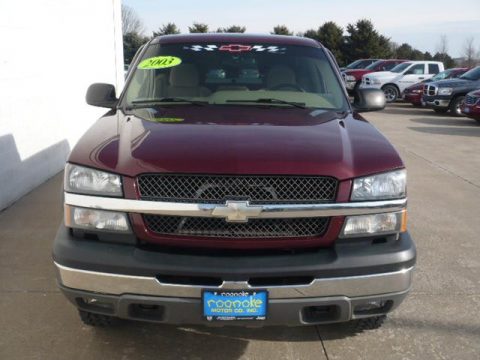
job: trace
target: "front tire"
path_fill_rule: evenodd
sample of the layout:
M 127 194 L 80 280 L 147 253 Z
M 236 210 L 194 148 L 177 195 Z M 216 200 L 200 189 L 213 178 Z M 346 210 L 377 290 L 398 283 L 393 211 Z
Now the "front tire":
M 382 316 L 378 316 L 372 317 L 359 319 L 357 320 L 353 320 L 352 323 L 354 330 L 356 333 L 360 333 L 364 331 L 372 330 L 380 328 L 383 324 L 386 319 L 386 315 L 380 315 Z
M 450 107 L 450 111 L 452 115 L 458 117 L 463 116 L 462 112 L 461 111 L 461 106 L 465 99 L 465 96 L 459 96 L 457 97 L 451 101 Z
M 387 103 L 391 103 L 396 101 L 398 99 L 399 95 L 399 91 L 397 87 L 393 85 L 385 85 L 382 89 L 385 95 L 385 96 Z
M 79 310 L 79 314 L 81 319 L 84 324 L 89 326 L 96 327 L 108 327 L 116 324 L 117 320 L 118 319 L 111 316 L 93 313 L 82 310 Z

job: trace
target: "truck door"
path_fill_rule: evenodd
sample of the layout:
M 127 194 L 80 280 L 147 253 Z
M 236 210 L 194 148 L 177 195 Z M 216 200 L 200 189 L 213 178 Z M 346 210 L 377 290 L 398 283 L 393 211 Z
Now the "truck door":
M 415 64 L 406 70 L 403 77 L 397 82 L 401 92 L 406 88 L 412 85 L 420 82 L 425 79 L 432 77 L 434 75 L 426 75 L 426 64 Z

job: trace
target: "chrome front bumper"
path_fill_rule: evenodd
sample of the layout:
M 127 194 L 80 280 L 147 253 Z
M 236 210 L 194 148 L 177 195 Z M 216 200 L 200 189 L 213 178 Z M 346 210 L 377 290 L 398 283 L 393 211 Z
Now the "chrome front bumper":
M 252 286 L 246 281 L 225 281 L 219 286 L 203 286 L 163 283 L 154 277 L 135 276 L 89 271 L 71 268 L 55 263 L 59 285 L 67 288 L 96 293 L 100 293 L 112 295 L 133 294 L 137 295 L 188 298 L 201 298 L 202 289 L 226 289 L 230 290 L 261 289 L 268 289 L 270 299 L 312 298 L 338 296 L 355 297 L 404 292 L 409 291 L 412 281 L 413 267 L 394 272 L 344 277 L 321 278 L 315 279 L 309 284 L 286 286 L 264 286 L 260 287 Z
M 251 205 L 247 202 L 227 201 L 226 205 L 212 204 L 169 202 L 156 201 L 136 200 L 120 198 L 113 198 L 65 193 L 65 204 L 73 206 L 131 213 L 197 217 L 235 218 L 239 213 L 245 213 L 247 218 L 296 218 L 319 217 L 362 215 L 401 211 L 407 206 L 407 198 L 390 200 L 336 203 L 302 204 L 277 204 Z
M 433 101 L 427 101 L 426 104 L 428 106 L 440 108 L 445 108 L 449 107 L 450 103 L 450 100 L 435 100 Z

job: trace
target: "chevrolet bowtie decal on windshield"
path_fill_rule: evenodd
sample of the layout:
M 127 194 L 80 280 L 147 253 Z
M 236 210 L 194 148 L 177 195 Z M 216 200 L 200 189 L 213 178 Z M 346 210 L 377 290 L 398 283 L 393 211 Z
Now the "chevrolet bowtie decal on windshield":
M 253 51 L 256 52 L 261 52 L 276 53 L 281 54 L 285 53 L 286 48 L 273 45 L 269 46 L 263 45 L 251 45 L 237 44 L 219 45 L 215 45 L 211 44 L 209 45 L 192 45 L 183 47 L 186 50 L 191 50 L 197 52 L 205 51 L 209 52 L 216 51 L 223 51 L 236 53 Z

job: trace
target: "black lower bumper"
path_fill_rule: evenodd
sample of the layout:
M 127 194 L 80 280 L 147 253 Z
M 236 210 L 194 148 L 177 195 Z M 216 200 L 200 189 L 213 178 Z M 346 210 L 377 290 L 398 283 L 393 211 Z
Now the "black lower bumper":
M 396 239 L 365 239 L 348 243 L 338 242 L 335 247 L 300 253 L 267 255 L 215 255 L 143 250 L 134 246 L 105 243 L 74 238 L 65 227 L 61 226 L 55 240 L 53 255 L 57 271 L 59 286 L 70 301 L 81 310 L 128 319 L 177 324 L 232 325 L 256 326 L 273 325 L 304 325 L 330 323 L 385 314 L 397 307 L 409 292 L 416 257 L 415 245 L 407 232 Z M 210 322 L 202 316 L 202 292 L 204 288 L 222 290 L 262 289 L 268 291 L 269 295 L 267 320 L 258 321 Z M 219 279 L 217 284 L 211 280 Z
M 339 242 L 335 247 L 315 250 L 310 252 L 276 255 L 243 255 L 239 256 L 227 255 L 199 255 L 177 252 L 147 251 L 134 246 L 105 243 L 74 238 L 62 224 L 59 229 L 54 243 L 53 258 L 56 263 L 68 267 L 90 271 L 138 276 L 154 276 L 163 275 L 220 277 L 224 280 L 235 281 L 247 280 L 253 277 L 296 276 L 310 276 L 317 278 L 366 275 L 398 271 L 415 266 L 416 256 L 415 246 L 408 232 L 401 234 L 398 240 L 379 242 L 365 240 L 343 244 Z

